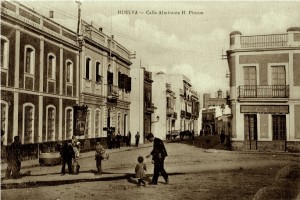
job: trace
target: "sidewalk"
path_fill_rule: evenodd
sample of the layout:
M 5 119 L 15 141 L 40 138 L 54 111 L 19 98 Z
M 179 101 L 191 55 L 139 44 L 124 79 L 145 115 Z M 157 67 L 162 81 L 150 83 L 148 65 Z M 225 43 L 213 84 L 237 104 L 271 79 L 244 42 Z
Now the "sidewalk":
M 130 174 L 132 174 L 132 170 L 127 172 L 119 173 L 104 173 L 101 175 L 94 174 L 92 170 L 90 171 L 80 171 L 80 173 L 76 175 L 67 174 L 63 176 L 59 173 L 55 173 L 47 172 L 46 167 L 44 173 L 37 173 L 33 174 L 32 172 L 30 176 L 24 176 L 19 179 L 4 179 L 7 166 L 7 163 L 2 163 L 1 166 L 1 189 L 18 188 L 38 186 L 45 186 L 74 183 L 78 182 L 93 181 L 102 181 L 122 179 L 129 177 Z M 122 147 L 119 149 L 111 149 L 107 150 L 108 154 L 112 154 L 120 152 L 130 151 L 143 148 L 151 147 L 153 143 L 148 143 L 146 144 L 142 144 L 137 147 Z M 21 172 L 22 174 L 27 172 L 32 168 L 40 166 L 38 159 L 22 161 L 22 165 Z M 96 151 L 91 151 L 82 153 L 78 159 L 79 163 L 82 158 L 94 157 Z

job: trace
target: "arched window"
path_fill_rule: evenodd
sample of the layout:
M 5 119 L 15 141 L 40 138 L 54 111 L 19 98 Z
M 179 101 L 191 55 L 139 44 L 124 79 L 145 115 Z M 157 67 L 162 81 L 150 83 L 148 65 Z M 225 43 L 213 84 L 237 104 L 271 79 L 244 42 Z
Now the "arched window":
M 49 105 L 48 107 L 47 105 L 46 112 L 46 135 L 47 141 L 54 141 L 55 139 L 55 128 L 56 110 L 54 106 L 53 105 Z
M 7 134 L 8 128 L 8 103 L 4 101 L 1 101 L 1 136 L 3 133 L 2 140 L 4 145 L 7 145 L 7 141 L 8 133 Z
M 89 80 L 91 79 L 91 59 L 87 57 L 86 59 L 85 70 L 85 78 Z
M 1 37 L 1 52 L 0 50 L 1 55 L 0 66 L 1 64 L 1 69 L 8 69 L 9 53 L 9 41 L 6 37 L 2 36 Z
M 34 133 L 34 124 L 35 120 L 34 119 L 35 113 L 34 105 L 30 103 L 25 103 L 23 106 L 23 132 L 22 137 L 23 143 L 33 143 Z
M 55 58 L 54 54 L 50 54 L 48 55 L 47 64 L 48 70 L 47 77 L 50 79 L 57 79 L 55 78 L 56 70 L 56 56 Z
M 101 66 L 100 62 L 96 62 L 96 66 L 94 67 L 96 67 L 95 72 L 96 70 L 96 82 L 101 82 L 102 81 L 101 70 Z
M 67 60 L 66 63 L 66 82 L 69 83 L 73 83 L 73 63 L 69 60 Z
M 65 117 L 65 134 L 63 138 L 61 139 L 66 140 L 71 139 L 71 138 L 73 134 L 73 108 L 69 107 L 66 108 Z
M 26 47 L 25 45 L 25 61 L 24 72 L 28 74 L 34 75 L 35 58 L 35 49 L 31 46 L 27 45 Z
M 101 127 L 101 113 L 100 109 L 96 109 L 95 112 L 95 137 L 100 137 Z

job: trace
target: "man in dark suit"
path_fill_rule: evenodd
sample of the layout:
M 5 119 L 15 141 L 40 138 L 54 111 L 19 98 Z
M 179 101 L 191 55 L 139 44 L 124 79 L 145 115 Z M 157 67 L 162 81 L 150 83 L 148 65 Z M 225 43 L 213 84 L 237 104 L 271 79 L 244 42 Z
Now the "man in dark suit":
M 157 183 L 160 172 L 167 184 L 169 183 L 168 175 L 164 168 L 164 160 L 168 155 L 163 142 L 161 139 L 157 138 L 156 139 L 152 133 L 149 133 L 146 138 L 150 141 L 153 142 L 153 148 L 152 152 L 148 155 L 145 157 L 149 158 L 152 154 L 152 159 L 154 162 L 154 173 L 151 184 L 156 185 L 157 185 Z

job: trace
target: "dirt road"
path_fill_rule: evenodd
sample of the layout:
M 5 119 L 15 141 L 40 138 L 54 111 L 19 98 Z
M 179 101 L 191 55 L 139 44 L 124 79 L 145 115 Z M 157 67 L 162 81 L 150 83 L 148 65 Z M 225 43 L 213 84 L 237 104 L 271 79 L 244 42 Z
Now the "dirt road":
M 111 199 L 193 199 L 252 199 L 257 191 L 261 188 L 272 184 L 277 173 L 281 168 L 285 166 L 299 163 L 299 154 L 252 153 L 233 152 L 220 150 L 207 150 L 183 144 L 173 143 L 167 143 L 166 146 L 169 155 L 166 159 L 165 164 L 166 171 L 170 173 L 179 174 L 170 176 L 170 184 L 165 185 L 162 178 L 159 179 L 160 183 L 156 186 L 137 187 L 136 185 L 125 180 L 90 182 L 79 183 L 67 185 L 62 185 L 47 187 L 42 187 L 23 189 L 9 189 L 1 191 L 2 198 L 7 199 Z M 106 173 L 133 173 L 137 157 L 141 155 L 145 156 L 151 151 L 151 147 L 141 149 L 122 152 L 111 154 L 109 161 L 105 162 L 103 168 Z M 52 167 L 38 167 L 31 169 L 33 174 L 44 173 L 56 173 L 60 170 L 60 166 Z M 81 159 L 82 170 L 87 172 L 95 167 L 95 162 L 93 157 Z M 146 160 L 149 175 L 153 173 L 153 166 L 150 159 Z

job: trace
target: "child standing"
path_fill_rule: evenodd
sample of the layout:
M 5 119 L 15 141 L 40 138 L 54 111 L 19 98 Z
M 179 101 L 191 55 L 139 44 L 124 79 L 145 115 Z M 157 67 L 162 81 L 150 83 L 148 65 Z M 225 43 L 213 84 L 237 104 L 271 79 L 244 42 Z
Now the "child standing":
M 138 159 L 138 163 L 135 168 L 135 174 L 137 179 L 138 177 L 138 186 L 141 186 L 143 183 L 144 187 L 146 184 L 144 180 L 144 179 L 146 176 L 145 170 L 146 171 L 147 171 L 146 169 L 146 165 L 147 164 L 143 163 L 144 159 L 142 156 L 139 156 Z

